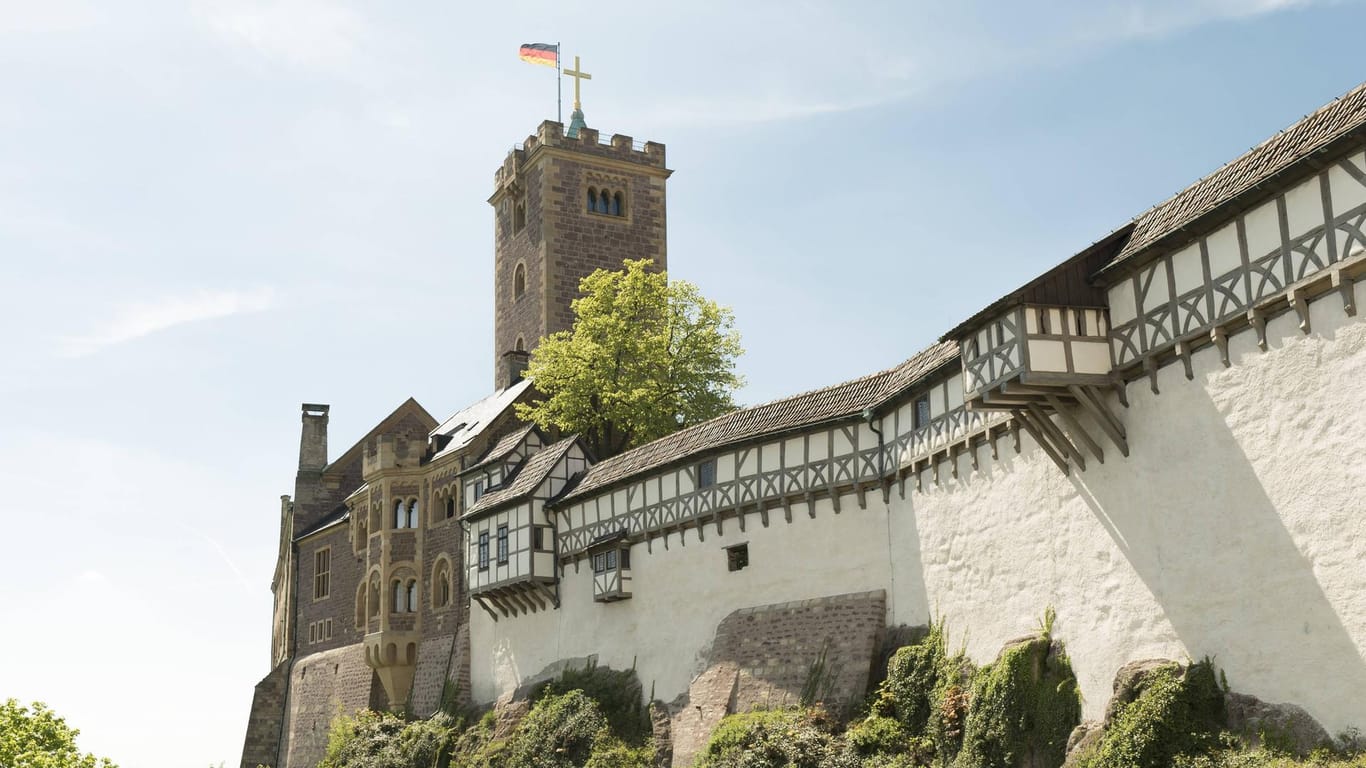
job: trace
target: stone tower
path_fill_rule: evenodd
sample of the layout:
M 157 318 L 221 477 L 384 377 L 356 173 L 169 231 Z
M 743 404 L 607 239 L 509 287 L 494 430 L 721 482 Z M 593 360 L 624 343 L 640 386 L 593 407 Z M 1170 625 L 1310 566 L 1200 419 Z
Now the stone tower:
M 665 183 L 671 172 L 665 166 L 665 146 L 651 141 L 638 148 L 630 136 L 616 135 L 601 143 L 598 131 L 583 126 L 572 139 L 558 122 L 545 121 L 520 147 L 513 150 L 495 174 L 495 190 L 489 201 L 495 211 L 494 326 L 495 388 L 503 388 L 519 379 L 529 353 L 543 336 L 572 327 L 571 301 L 578 296 L 579 280 L 600 268 L 618 269 L 625 259 L 651 258 L 658 269 L 666 269 Z

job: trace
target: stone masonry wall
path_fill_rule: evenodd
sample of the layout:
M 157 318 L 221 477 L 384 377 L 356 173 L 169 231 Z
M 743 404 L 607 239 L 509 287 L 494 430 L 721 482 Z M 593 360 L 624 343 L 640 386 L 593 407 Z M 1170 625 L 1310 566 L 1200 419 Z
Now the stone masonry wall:
M 382 708 L 386 700 L 377 677 L 365 661 L 364 645 L 357 644 L 311 655 L 297 661 L 289 676 L 288 713 L 286 721 L 285 768 L 313 768 L 324 754 L 330 722 L 338 713 L 349 714 L 364 708 Z
M 419 645 L 410 699 L 410 712 L 417 717 L 428 717 L 438 709 L 441 703 L 441 697 L 452 655 L 455 635 L 446 635 L 438 637 L 424 639 Z
M 688 692 L 670 705 L 674 766 L 689 766 L 721 718 L 730 713 L 799 704 L 804 687 L 811 684 L 815 698 L 837 714 L 845 714 L 864 697 L 885 630 L 886 594 L 880 590 L 740 609 L 727 616 L 718 624 L 706 671 L 693 680 Z
M 288 662 L 278 665 L 256 685 L 247 728 L 241 762 L 241 768 L 255 768 L 259 765 L 273 767 L 277 763 L 281 733 L 283 728 L 289 667 Z

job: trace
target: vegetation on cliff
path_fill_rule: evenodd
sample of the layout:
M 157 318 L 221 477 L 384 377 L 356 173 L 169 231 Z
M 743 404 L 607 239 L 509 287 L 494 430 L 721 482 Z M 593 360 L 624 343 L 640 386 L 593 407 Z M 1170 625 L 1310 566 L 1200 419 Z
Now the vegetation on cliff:
M 92 754 L 82 754 L 74 743 L 80 731 L 68 726 L 63 718 L 57 715 L 41 702 L 26 706 L 11 698 L 0 704 L 0 766 L 35 768 L 117 768 L 108 758 L 98 758 Z

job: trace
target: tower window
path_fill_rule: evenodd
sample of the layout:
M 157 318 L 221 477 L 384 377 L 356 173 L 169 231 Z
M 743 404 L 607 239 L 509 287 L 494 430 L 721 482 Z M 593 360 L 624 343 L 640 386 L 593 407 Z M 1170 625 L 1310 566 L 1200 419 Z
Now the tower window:
M 405 612 L 416 612 L 418 604 L 418 587 L 416 579 L 408 581 L 406 588 L 407 598 L 405 608 Z
M 515 267 L 513 282 L 513 299 L 520 299 L 525 292 L 526 288 L 526 273 L 525 266 L 520 263 Z
M 590 187 L 587 192 L 587 212 L 595 212 L 597 203 L 597 192 L 595 188 Z
M 395 502 L 394 515 L 394 528 L 398 529 L 406 527 L 406 514 L 403 500 L 398 500 Z
M 515 343 L 515 351 L 521 352 L 525 350 L 525 343 L 523 337 L 519 336 Z
M 419 503 L 417 499 L 413 499 L 408 502 L 407 511 L 407 528 L 415 528 L 419 527 L 420 514 L 419 511 Z
M 448 519 L 455 517 L 456 505 L 455 500 L 453 496 L 446 498 L 445 509 L 445 517 Z
M 524 229 L 526 224 L 526 204 L 524 198 L 518 198 L 513 206 L 513 234 L 518 233 Z
M 597 212 L 605 214 L 609 213 L 609 204 L 610 199 L 609 194 L 605 189 L 600 192 L 597 208 Z
M 622 194 L 620 192 L 616 192 L 613 196 L 611 201 L 610 214 L 614 216 L 623 216 Z

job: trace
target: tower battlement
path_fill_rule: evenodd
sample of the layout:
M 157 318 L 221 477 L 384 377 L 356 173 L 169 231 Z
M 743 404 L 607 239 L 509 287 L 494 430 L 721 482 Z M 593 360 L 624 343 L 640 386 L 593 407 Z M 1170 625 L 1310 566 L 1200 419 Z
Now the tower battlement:
M 598 130 L 586 127 L 580 129 L 578 137 L 566 137 L 563 124 L 548 120 L 541 123 L 536 133 L 531 135 L 518 147 L 509 152 L 502 165 L 495 172 L 495 190 L 501 190 L 507 183 L 516 179 L 520 170 L 533 154 L 544 148 L 571 150 L 579 154 L 612 160 L 617 160 L 665 170 L 665 145 L 651 140 L 640 144 L 631 135 L 613 134 L 604 139 Z

